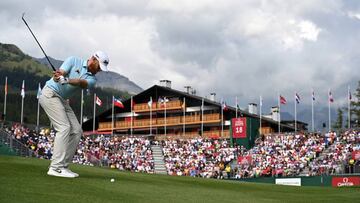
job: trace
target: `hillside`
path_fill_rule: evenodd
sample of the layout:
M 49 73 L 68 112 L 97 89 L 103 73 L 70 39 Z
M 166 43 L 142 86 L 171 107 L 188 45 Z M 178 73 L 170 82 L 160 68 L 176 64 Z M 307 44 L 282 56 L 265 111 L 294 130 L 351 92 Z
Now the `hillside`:
M 0 202 L 86 202 L 158 202 L 249 202 L 358 202 L 359 188 L 304 187 L 284 186 L 269 184 L 246 183 L 238 181 L 232 181 L 186 177 L 179 177 L 126 172 L 121 172 L 116 170 L 77 165 L 70 165 L 71 169 L 80 174 L 80 177 L 75 179 L 67 179 L 47 176 L 46 173 L 50 161 L 37 159 L 6 156 L 0 155 Z M 115 182 L 110 182 L 111 177 L 115 179 Z
M 39 82 L 43 88 L 46 81 L 51 77 L 52 71 L 45 65 L 40 63 L 24 53 L 20 49 L 14 45 L 0 43 L 0 105 L 1 109 L 0 120 L 4 117 L 1 115 L 3 112 L 5 76 L 8 78 L 7 112 L 6 119 L 8 121 L 12 121 L 19 122 L 21 113 L 21 98 L 20 94 L 22 82 L 25 79 L 25 89 L 24 110 L 24 123 L 35 124 L 36 122 L 37 108 L 37 100 L 36 96 Z M 96 92 L 99 97 L 103 100 L 104 105 L 97 108 L 97 113 L 100 113 L 110 108 L 112 95 L 114 95 L 119 98 L 129 98 L 130 94 L 125 91 L 119 91 L 113 88 L 103 88 L 97 87 L 89 92 L 85 92 L 84 97 L 84 117 L 93 117 L 93 98 L 92 93 Z M 77 98 L 69 101 L 76 115 L 80 116 L 80 105 L 81 107 L 80 99 L 81 91 L 74 93 L 80 96 L 74 97 Z M 40 112 L 40 125 L 49 125 L 48 118 L 42 110 Z

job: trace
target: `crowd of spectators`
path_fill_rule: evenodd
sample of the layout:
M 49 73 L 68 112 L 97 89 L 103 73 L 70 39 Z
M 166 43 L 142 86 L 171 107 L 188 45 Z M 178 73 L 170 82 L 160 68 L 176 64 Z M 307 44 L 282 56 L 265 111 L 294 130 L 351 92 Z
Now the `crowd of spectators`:
M 139 172 L 154 173 L 154 166 L 150 144 L 150 141 L 144 138 L 118 137 L 111 137 L 102 135 L 93 138 L 89 136 L 81 138 L 78 148 L 73 159 L 73 163 L 88 165 L 99 165 L 108 166 L 115 169 Z M 55 136 L 55 132 L 46 128 L 41 129 L 39 133 L 23 126 L 19 124 L 14 124 L 10 127 L 6 128 L 6 131 L 13 136 L 13 138 L 22 143 L 34 151 L 34 155 L 38 158 L 45 159 L 51 159 L 52 155 L 52 148 Z
M 317 159 L 310 163 L 309 168 L 309 176 L 326 174 L 327 175 L 343 173 L 351 171 L 351 167 L 357 162 L 351 157 L 351 153 L 355 150 L 360 150 L 360 131 L 353 130 L 349 130 L 342 133 L 338 134 L 334 132 L 328 133 L 325 134 L 325 141 L 328 148 L 325 153 L 324 153 Z
M 150 142 L 147 138 L 133 137 L 113 137 L 101 135 L 94 138 L 88 136 L 82 139 L 81 140 L 74 158 L 73 162 L 81 164 L 91 165 L 91 159 L 95 159 L 100 161 L 102 166 L 107 166 L 121 170 L 125 170 L 139 172 L 154 173 L 154 162 L 153 160 Z
M 52 156 L 52 147 L 55 136 L 55 132 L 52 130 L 44 128 L 37 133 L 35 130 L 29 130 L 31 129 L 25 127 L 18 123 L 14 123 L 11 127 L 5 128 L 6 131 L 13 136 L 13 138 L 22 143 L 33 151 L 35 156 L 38 158 L 45 159 L 50 159 Z
M 286 134 L 272 134 L 263 137 L 260 142 L 251 149 L 240 156 L 250 156 L 251 161 L 240 165 L 237 176 L 239 178 L 258 177 L 262 176 L 269 177 L 273 176 L 280 177 L 292 176 L 299 175 L 311 161 L 315 159 L 325 148 L 325 143 L 321 134 L 295 134 L 290 133 Z
M 352 151 L 360 150 L 360 130 L 349 130 L 339 134 L 333 132 L 324 134 L 312 133 L 303 134 L 299 133 L 271 134 L 261 137 L 253 148 L 248 150 L 241 146 L 230 146 L 229 140 L 207 139 L 202 138 L 165 140 L 156 143 L 161 144 L 166 170 L 169 175 L 201 177 L 206 178 L 228 178 L 279 177 L 297 176 L 305 173 L 310 176 L 326 174 L 335 174 L 347 172 L 345 168 L 360 162 L 352 159 L 351 155 Z M 74 163 L 89 165 L 98 165 L 107 166 L 114 169 L 150 173 L 154 173 L 154 162 L 150 142 L 147 138 L 123 136 L 124 137 L 99 135 L 82 137 L 73 160 Z M 44 159 L 51 159 L 53 142 L 55 137 L 55 132 L 49 129 L 42 129 L 37 133 L 19 124 L 15 124 L 5 129 L 15 138 L 34 151 L 36 157 Z
M 213 178 L 222 178 L 225 167 L 233 161 L 236 157 L 237 152 L 237 148 L 229 147 L 229 144 L 227 140 L 217 140 L 198 138 L 199 139 L 177 140 L 165 140 L 161 142 L 163 149 L 164 159 L 168 174 L 171 175 L 200 177 Z

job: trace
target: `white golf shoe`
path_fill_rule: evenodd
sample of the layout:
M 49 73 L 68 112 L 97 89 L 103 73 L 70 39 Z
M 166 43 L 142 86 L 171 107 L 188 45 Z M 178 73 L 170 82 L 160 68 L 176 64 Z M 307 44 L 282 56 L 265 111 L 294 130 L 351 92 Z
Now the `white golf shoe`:
M 47 174 L 51 176 L 62 177 L 69 178 L 73 178 L 78 177 L 73 173 L 68 172 L 70 171 L 70 170 L 62 168 L 63 169 L 55 169 L 51 167 L 50 167 L 47 173 Z
M 76 177 L 79 177 L 79 174 L 76 173 L 67 168 L 65 168 L 61 170 L 64 170 L 68 173 L 72 174 Z

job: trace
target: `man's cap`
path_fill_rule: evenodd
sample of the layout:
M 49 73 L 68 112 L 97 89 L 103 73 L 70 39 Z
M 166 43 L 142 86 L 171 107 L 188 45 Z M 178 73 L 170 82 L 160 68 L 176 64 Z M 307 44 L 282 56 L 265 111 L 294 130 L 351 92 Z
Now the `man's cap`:
M 105 52 L 101 51 L 96 51 L 93 55 L 99 62 L 100 68 L 102 71 L 106 71 L 107 73 L 108 69 L 107 66 L 109 63 L 109 58 L 107 54 Z

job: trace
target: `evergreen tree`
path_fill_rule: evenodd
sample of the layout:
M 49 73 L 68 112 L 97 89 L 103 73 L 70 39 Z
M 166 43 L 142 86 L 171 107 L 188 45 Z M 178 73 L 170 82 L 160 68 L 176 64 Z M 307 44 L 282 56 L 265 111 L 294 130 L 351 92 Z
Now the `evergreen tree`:
M 337 113 L 337 117 L 336 124 L 335 122 L 334 128 L 339 129 L 341 129 L 343 125 L 343 110 L 340 108 L 338 108 Z
M 351 109 L 351 126 L 354 127 L 360 127 L 360 80 L 358 83 L 358 86 L 355 92 L 355 93 L 352 94 Z

